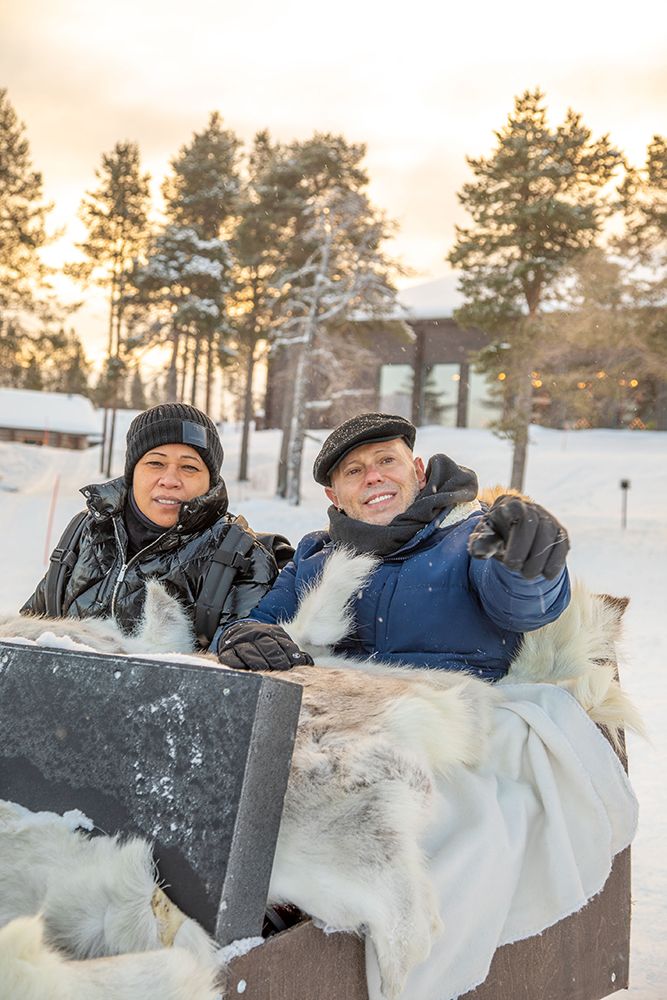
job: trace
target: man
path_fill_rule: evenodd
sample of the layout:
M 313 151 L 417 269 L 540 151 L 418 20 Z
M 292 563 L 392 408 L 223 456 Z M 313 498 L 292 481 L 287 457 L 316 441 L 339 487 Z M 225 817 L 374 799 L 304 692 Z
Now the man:
M 246 620 L 232 624 L 223 633 L 218 652 L 223 663 L 245 669 L 285 669 L 308 660 L 278 624 L 294 615 L 301 594 L 315 580 L 335 546 L 345 545 L 360 553 L 375 553 L 382 561 L 354 603 L 354 631 L 335 651 L 359 657 L 376 656 L 383 661 L 472 672 L 490 681 L 504 676 L 523 632 L 533 630 L 557 618 L 567 605 L 570 592 L 565 560 L 569 545 L 566 532 L 551 514 L 536 504 L 504 494 L 489 509 L 478 504 L 476 474 L 444 455 L 433 455 L 425 469 L 422 458 L 412 456 L 416 428 L 402 417 L 368 412 L 345 422 L 326 439 L 314 465 L 314 476 L 330 499 L 329 530 L 307 534 L 271 589 Z
M 167 402 L 135 416 L 128 430 L 124 477 L 81 489 L 88 508 L 72 520 L 51 558 L 50 568 L 20 612 L 82 618 L 113 616 L 123 629 L 130 633 L 141 617 L 148 579 L 159 579 L 191 615 L 200 647 L 206 648 L 220 627 L 247 615 L 269 588 L 294 551 L 282 536 L 256 536 L 242 519 L 228 514 L 227 488 L 220 474 L 224 452 L 216 427 L 204 412 L 185 404 Z

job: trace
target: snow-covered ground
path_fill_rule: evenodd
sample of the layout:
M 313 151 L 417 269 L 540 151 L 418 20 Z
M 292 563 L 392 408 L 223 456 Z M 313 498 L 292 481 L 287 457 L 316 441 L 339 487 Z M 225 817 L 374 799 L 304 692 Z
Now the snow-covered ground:
M 667 472 L 667 433 L 596 430 L 567 432 L 532 429 L 526 491 L 555 513 L 569 529 L 572 542 L 570 569 L 597 590 L 631 597 L 621 658 L 621 678 L 644 716 L 651 742 L 629 738 L 630 773 L 641 805 L 640 827 L 633 850 L 633 928 L 630 1000 L 664 1000 L 667 995 L 667 801 L 660 778 L 667 773 Z M 0 443 L 0 554 L 5 569 L 0 578 L 0 611 L 18 608 L 45 570 L 45 550 L 54 546 L 68 518 L 83 506 L 77 488 L 99 479 L 99 448 L 80 453 Z M 310 467 L 324 434 L 318 433 L 307 441 L 302 505 L 296 509 L 274 498 L 279 432 L 267 431 L 252 435 L 250 482 L 236 483 L 239 435 L 235 428 L 225 427 L 222 437 L 226 455 L 224 468 L 233 512 L 242 512 L 255 529 L 283 531 L 294 542 L 304 533 L 325 524 L 326 503 L 320 487 L 310 481 Z M 416 451 L 425 456 L 441 450 L 476 470 L 483 486 L 507 481 L 510 465 L 510 447 L 485 431 L 433 427 L 419 430 Z M 627 528 L 621 528 L 621 479 L 629 479 Z M 114 473 L 122 472 L 122 439 L 130 415 L 122 414 Z M 50 505 L 57 485 L 52 534 L 47 538 Z

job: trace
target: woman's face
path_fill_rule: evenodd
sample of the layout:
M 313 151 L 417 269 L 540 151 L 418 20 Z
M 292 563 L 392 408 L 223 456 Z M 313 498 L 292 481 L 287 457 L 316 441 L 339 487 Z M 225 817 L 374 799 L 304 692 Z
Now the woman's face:
M 142 513 L 152 521 L 166 529 L 176 524 L 180 513 L 182 503 L 208 492 L 210 484 L 209 470 L 201 457 L 191 446 L 180 444 L 160 445 L 144 454 L 134 468 L 132 485 L 136 503 Z

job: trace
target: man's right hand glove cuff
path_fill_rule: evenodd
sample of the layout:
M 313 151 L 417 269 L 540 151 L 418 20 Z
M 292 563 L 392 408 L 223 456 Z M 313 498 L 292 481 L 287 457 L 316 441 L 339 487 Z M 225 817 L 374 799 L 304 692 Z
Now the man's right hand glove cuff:
M 296 666 L 313 664 L 312 658 L 295 644 L 280 625 L 250 621 L 241 621 L 229 626 L 222 634 L 218 648 L 218 657 L 221 663 L 234 669 L 249 670 L 284 671 Z

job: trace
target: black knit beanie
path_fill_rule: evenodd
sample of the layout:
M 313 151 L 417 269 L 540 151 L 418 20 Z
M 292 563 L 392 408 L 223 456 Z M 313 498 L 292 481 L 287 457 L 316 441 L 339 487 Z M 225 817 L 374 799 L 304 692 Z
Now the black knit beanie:
M 223 457 L 223 449 L 216 427 L 207 415 L 193 406 L 181 403 L 168 403 L 158 405 L 139 414 L 131 423 L 127 433 L 125 476 L 126 484 L 131 485 L 135 465 L 144 454 L 160 445 L 183 443 L 191 447 L 200 454 L 210 472 L 211 486 L 219 482 Z

